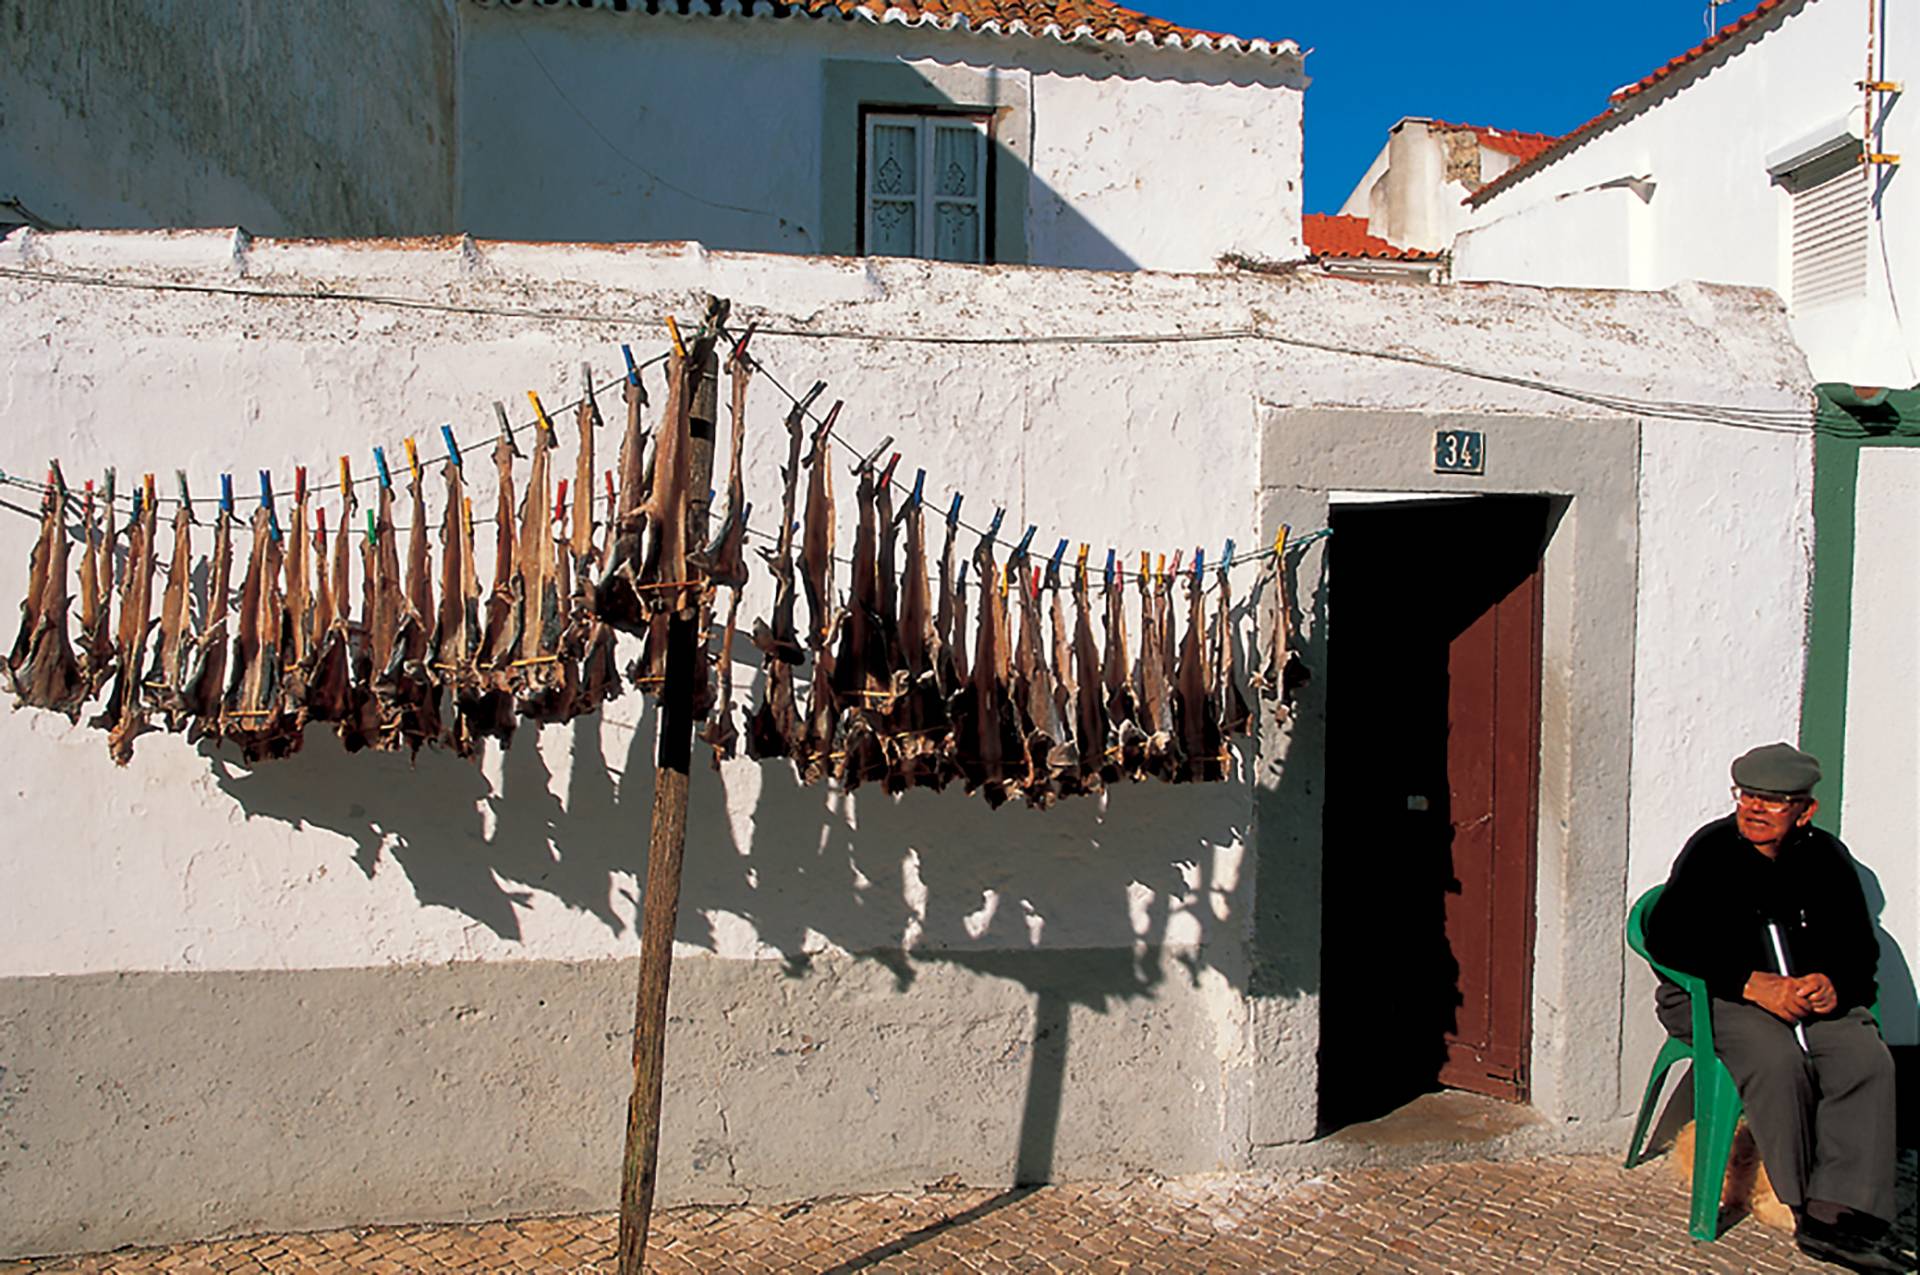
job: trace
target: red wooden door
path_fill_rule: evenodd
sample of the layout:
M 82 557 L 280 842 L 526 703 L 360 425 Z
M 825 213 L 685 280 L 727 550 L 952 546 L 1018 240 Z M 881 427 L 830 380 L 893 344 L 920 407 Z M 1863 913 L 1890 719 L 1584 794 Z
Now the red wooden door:
M 1447 1058 L 1438 1078 L 1445 1085 L 1521 1102 L 1528 1094 L 1540 667 L 1541 577 L 1536 564 L 1449 643 L 1447 776 L 1453 876 L 1444 898 L 1446 942 L 1458 966 L 1456 1022 L 1446 1034 Z
M 1544 498 L 1487 498 L 1336 510 L 1327 595 L 1329 644 L 1320 1060 L 1323 1128 L 1380 1115 L 1422 1092 L 1449 1086 L 1524 1102 L 1530 1030 L 1541 591 L 1539 564 L 1548 508 Z

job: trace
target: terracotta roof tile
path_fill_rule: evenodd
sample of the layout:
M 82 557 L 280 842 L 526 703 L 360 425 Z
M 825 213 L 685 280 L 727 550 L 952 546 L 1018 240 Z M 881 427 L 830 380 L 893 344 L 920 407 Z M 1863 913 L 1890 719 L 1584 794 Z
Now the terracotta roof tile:
M 1453 123 L 1435 120 L 1430 128 L 1474 132 L 1484 147 L 1525 161 L 1533 158 L 1551 147 L 1561 139 L 1556 135 L 1500 129 L 1488 126 Z
M 1304 214 L 1302 227 L 1305 246 L 1313 256 L 1332 259 L 1366 258 L 1423 261 L 1437 260 L 1436 254 L 1396 247 L 1386 240 L 1368 233 L 1368 218 L 1355 215 L 1323 214 Z
M 1274 58 L 1303 56 L 1292 40 L 1252 39 L 1177 25 L 1104 0 L 473 0 L 480 5 L 533 10 L 560 8 L 607 9 L 621 12 L 828 18 L 921 26 L 1002 36 L 1050 37 L 1065 42 L 1088 40 L 1263 55 Z
M 1693 63 L 1728 44 L 1760 34 L 1758 24 L 1777 11 L 1796 11 L 1810 0 L 1760 0 L 1754 9 L 1725 25 L 1706 40 L 1633 83 L 1612 91 L 1607 109 L 1468 196 L 1463 202 L 1476 206 L 1558 159 L 1610 124 L 1625 117 L 1625 108 L 1635 105 L 1638 98 Z

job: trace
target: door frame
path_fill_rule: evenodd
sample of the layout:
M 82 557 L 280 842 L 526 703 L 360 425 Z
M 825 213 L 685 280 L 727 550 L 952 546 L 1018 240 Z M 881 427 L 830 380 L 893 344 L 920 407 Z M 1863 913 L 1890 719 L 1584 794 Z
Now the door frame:
M 1333 504 L 1487 494 L 1545 495 L 1553 500 L 1542 568 L 1543 597 L 1529 1076 L 1532 1106 L 1554 1121 L 1610 1119 L 1622 1106 L 1622 1048 L 1640 1024 L 1624 1011 L 1626 886 L 1639 526 L 1640 423 L 1620 417 L 1573 419 L 1266 406 L 1262 407 L 1261 519 L 1269 537 L 1284 522 L 1301 531 L 1325 527 Z M 1318 1008 L 1327 649 L 1338 633 L 1326 610 L 1324 545 L 1313 545 L 1290 564 L 1301 651 L 1317 678 L 1302 688 L 1290 716 L 1265 715 L 1257 770 L 1253 835 L 1259 886 L 1253 925 L 1253 967 L 1278 971 L 1273 985 L 1310 989 L 1294 1003 L 1255 1006 L 1276 1046 L 1251 1063 L 1251 1091 L 1293 1095 L 1317 1089 Z M 1486 473 L 1474 476 L 1432 473 L 1434 430 L 1479 429 L 1485 437 Z M 1254 1149 L 1311 1138 L 1310 1116 L 1255 1100 L 1249 1118 Z

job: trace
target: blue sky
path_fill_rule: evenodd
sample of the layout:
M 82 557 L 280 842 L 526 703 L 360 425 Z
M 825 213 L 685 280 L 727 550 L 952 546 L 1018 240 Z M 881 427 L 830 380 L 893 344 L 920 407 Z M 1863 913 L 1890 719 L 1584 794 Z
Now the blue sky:
M 1706 38 L 1705 0 L 1615 0 L 1611 3 L 1518 4 L 1505 0 L 1345 3 L 1269 3 L 1258 0 L 1122 0 L 1130 6 L 1182 24 L 1243 35 L 1290 38 L 1311 51 L 1305 64 L 1313 82 L 1306 95 L 1305 209 L 1309 212 L 1335 212 L 1386 139 L 1390 125 L 1407 115 L 1530 131 L 1563 133 L 1599 113 L 1612 89 L 1639 78 Z M 1753 7 L 1750 0 L 1720 6 L 1722 26 Z

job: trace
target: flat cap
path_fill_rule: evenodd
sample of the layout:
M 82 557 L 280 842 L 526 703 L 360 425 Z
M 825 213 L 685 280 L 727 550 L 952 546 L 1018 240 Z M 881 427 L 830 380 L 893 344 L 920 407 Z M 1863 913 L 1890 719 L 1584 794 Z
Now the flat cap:
M 1797 795 L 1809 793 L 1821 777 L 1820 765 L 1814 757 L 1784 742 L 1777 742 L 1752 749 L 1733 761 L 1731 769 L 1733 782 L 1743 789 L 1770 794 Z

